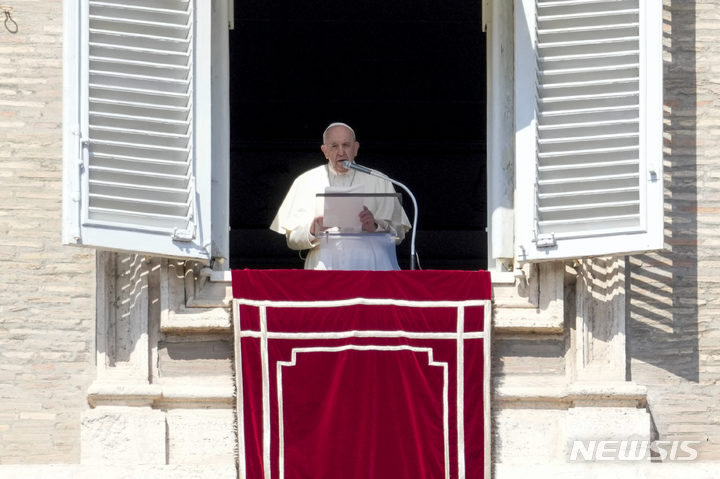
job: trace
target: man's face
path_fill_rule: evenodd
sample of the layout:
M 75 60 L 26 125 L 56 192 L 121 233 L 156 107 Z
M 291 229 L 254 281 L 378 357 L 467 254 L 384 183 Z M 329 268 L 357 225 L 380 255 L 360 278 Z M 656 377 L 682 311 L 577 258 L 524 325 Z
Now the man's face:
M 347 161 L 354 162 L 359 147 L 359 143 L 355 139 L 352 131 L 343 126 L 335 126 L 327 131 L 325 144 L 321 146 L 321 149 L 329 161 L 331 167 L 338 173 L 345 173 L 350 171 L 342 166 L 342 161 Z

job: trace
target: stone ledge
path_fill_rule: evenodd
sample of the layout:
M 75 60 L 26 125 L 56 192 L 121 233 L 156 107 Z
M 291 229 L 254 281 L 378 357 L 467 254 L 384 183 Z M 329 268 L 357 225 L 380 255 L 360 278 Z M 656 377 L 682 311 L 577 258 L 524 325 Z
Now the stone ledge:
M 564 387 L 551 387 L 533 386 L 529 387 L 511 386 L 500 386 L 496 388 L 493 397 L 494 403 L 536 403 L 540 402 L 549 403 L 555 403 L 564 407 L 579 407 L 583 406 L 602 407 L 644 407 L 647 395 L 647 388 L 630 382 L 577 382 Z
M 500 334 L 527 333 L 556 334 L 563 332 L 564 319 L 561 315 L 550 313 L 532 307 L 494 308 L 493 330 Z M 162 333 L 181 334 L 213 332 L 228 333 L 232 331 L 232 318 L 230 309 L 222 307 L 214 308 L 181 308 L 177 311 L 172 311 L 161 321 L 161 329 Z
M 226 386 L 209 386 L 183 385 L 176 385 L 172 386 L 162 386 L 162 399 L 165 401 L 175 401 L 180 402 L 187 401 L 198 402 L 196 401 L 211 402 L 227 402 L 234 403 L 235 395 L 234 387 L 232 385 Z
M 175 380 L 165 384 L 125 384 L 118 382 L 104 382 L 96 381 L 88 390 L 88 402 L 92 407 L 103 406 L 131 406 L 131 407 L 167 405 L 188 407 L 202 405 L 234 405 L 235 392 L 232 383 L 199 384 L 197 379 L 190 380 Z
M 229 299 L 231 295 L 231 271 L 215 271 L 210 279 L 198 293 L 200 297 L 188 297 L 185 307 L 176 312 L 172 312 L 161 324 L 161 331 L 171 333 L 222 332 L 229 332 L 232 327 Z M 500 334 L 525 333 L 556 334 L 563 332 L 564 320 L 561 303 L 542 309 L 528 301 L 528 304 L 502 304 L 493 306 L 493 330 Z M 515 284 L 514 273 L 503 273 L 491 272 L 493 276 L 493 284 Z M 219 293 L 224 290 L 224 295 Z
M 96 381 L 89 388 L 87 394 L 88 403 L 93 407 L 100 405 L 117 405 L 148 406 L 163 395 L 160 387 L 156 385 L 137 383 L 127 383 L 104 381 Z
M 557 334 L 563 332 L 564 324 L 564 319 L 562 314 L 555 314 L 540 310 L 536 308 L 513 308 L 495 307 L 493 310 L 493 331 L 498 334 L 527 333 Z
M 173 334 L 186 333 L 220 332 L 229 333 L 232 329 L 232 320 L 230 310 L 225 308 L 209 308 L 205 309 L 195 308 L 191 309 L 185 308 L 181 308 L 178 312 L 171 311 L 161 322 L 161 331 L 164 333 L 175 333 Z
M 588 405 L 604 405 L 595 403 L 601 403 L 607 401 L 624 401 L 631 402 L 639 407 L 644 406 L 647 398 L 647 387 L 630 382 L 591 382 L 579 381 L 570 385 L 567 389 L 568 397 L 572 398 L 573 403 L 577 406 Z
M 208 478 L 221 479 L 234 479 L 238 476 L 235 466 L 214 466 L 210 465 L 194 466 L 167 465 L 159 466 L 134 466 L 130 465 L 114 466 L 88 465 L 0 465 L 0 477 L 7 479 L 93 479 L 101 478 L 106 479 L 133 479 L 137 478 L 150 479 L 204 479 Z

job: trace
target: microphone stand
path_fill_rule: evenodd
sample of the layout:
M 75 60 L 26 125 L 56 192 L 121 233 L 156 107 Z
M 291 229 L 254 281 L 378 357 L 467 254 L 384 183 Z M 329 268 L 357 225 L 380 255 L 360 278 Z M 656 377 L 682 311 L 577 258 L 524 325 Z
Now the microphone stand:
M 413 203 L 414 209 L 414 215 L 411 242 L 411 255 L 410 270 L 416 270 L 416 256 L 415 243 L 417 228 L 418 209 L 416 200 L 410 189 L 403 184 L 375 170 L 352 163 L 348 161 L 343 161 L 343 166 L 348 169 L 352 169 L 387 180 L 388 181 L 403 188 L 409 195 Z

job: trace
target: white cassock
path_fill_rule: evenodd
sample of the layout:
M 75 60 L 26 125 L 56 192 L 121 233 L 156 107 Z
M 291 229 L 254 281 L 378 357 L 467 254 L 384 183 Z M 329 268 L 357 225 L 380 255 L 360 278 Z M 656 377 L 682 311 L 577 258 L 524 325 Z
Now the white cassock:
M 270 229 L 286 236 L 288 246 L 294 250 L 309 250 L 305 263 L 305 269 L 335 269 L 328 265 L 323 264 L 320 260 L 321 241 L 310 233 L 310 227 L 313 220 L 322 210 L 321 199 L 316 199 L 316 194 L 325 192 L 325 188 L 329 186 L 349 187 L 364 185 L 364 194 L 395 193 L 393 186 L 389 181 L 354 170 L 342 175 L 337 174 L 327 163 L 304 173 L 296 179 L 281 206 L 272 224 Z M 373 214 L 378 227 L 376 232 L 385 232 L 393 234 L 397 237 L 396 244 L 400 243 L 411 226 L 406 214 L 395 197 L 366 197 L 363 202 Z M 377 253 L 356 251 L 356 254 L 366 256 L 356 263 L 369 266 L 360 269 L 388 269 L 380 266 L 383 262 L 382 258 L 368 257 Z

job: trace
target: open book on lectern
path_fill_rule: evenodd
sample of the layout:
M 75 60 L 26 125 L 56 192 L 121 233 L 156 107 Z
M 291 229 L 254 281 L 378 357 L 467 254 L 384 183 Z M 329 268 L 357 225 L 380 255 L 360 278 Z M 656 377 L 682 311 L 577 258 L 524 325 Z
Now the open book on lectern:
M 365 206 L 372 210 L 372 203 L 383 198 L 393 197 L 402 203 L 402 195 L 398 193 L 364 193 L 364 184 L 347 187 L 326 187 L 325 192 L 316 194 L 316 216 L 323 216 L 323 226 L 327 228 L 338 228 L 339 231 L 347 233 L 363 233 L 359 215 Z

